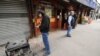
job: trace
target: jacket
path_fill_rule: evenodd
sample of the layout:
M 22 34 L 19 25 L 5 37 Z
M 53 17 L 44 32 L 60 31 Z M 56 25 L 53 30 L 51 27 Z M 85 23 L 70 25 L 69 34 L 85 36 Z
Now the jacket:
M 40 27 L 40 31 L 46 33 L 44 32 L 49 32 L 50 22 L 50 18 L 46 15 L 45 14 L 42 18 L 41 24 Z

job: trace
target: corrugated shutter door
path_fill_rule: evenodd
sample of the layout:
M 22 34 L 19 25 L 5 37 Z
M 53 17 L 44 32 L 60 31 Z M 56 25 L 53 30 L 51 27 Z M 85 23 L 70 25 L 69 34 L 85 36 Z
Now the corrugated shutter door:
M 24 1 L 16 0 L 0 0 L 0 44 L 3 44 L 9 41 L 18 41 L 22 39 L 24 39 L 29 36 L 30 32 L 29 34 L 29 24 L 27 14 L 27 10 L 25 5 L 25 1 L 23 0 Z
M 27 13 L 25 5 L 25 1 L 23 0 L 0 0 L 0 13 Z

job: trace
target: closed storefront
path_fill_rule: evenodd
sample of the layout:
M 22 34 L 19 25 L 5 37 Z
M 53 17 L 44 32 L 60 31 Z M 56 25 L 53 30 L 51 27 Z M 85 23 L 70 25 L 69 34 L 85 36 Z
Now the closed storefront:
M 27 14 L 28 14 L 26 6 L 25 2 L 26 4 L 25 0 L 0 0 L 0 41 L 3 43 L 0 43 L 1 44 L 5 43 L 9 41 L 15 41 L 16 39 L 20 39 L 18 40 L 16 41 L 18 41 L 21 39 L 24 39 L 30 35 L 30 34 L 29 30 L 30 31 L 29 24 L 28 20 L 29 22 L 28 18 Z

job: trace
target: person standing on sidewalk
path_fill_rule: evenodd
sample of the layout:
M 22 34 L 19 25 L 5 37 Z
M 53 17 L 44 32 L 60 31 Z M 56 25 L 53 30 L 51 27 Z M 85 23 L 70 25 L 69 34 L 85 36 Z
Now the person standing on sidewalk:
M 41 19 L 41 23 L 39 27 L 42 34 L 43 41 L 45 48 L 45 52 L 46 50 L 45 54 L 48 55 L 50 54 L 50 48 L 48 39 L 48 35 L 50 23 L 50 18 L 46 15 L 44 11 L 40 10 L 37 12 L 39 13 L 39 17 L 41 17 L 42 21 Z
M 68 28 L 67 31 L 67 37 L 71 37 L 71 34 L 72 28 L 74 24 L 74 19 L 73 14 L 74 16 L 74 11 L 70 11 L 72 12 L 69 12 L 69 15 L 67 19 Z

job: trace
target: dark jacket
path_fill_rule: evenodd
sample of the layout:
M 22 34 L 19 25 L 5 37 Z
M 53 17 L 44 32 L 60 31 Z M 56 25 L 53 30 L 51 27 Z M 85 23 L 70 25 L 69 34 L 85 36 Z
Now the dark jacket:
M 50 18 L 46 15 L 45 15 L 42 17 L 42 21 L 40 27 L 40 31 L 46 33 L 44 32 L 49 32 L 50 20 Z
M 74 19 L 73 29 L 75 29 L 77 17 L 77 15 L 73 15 Z

